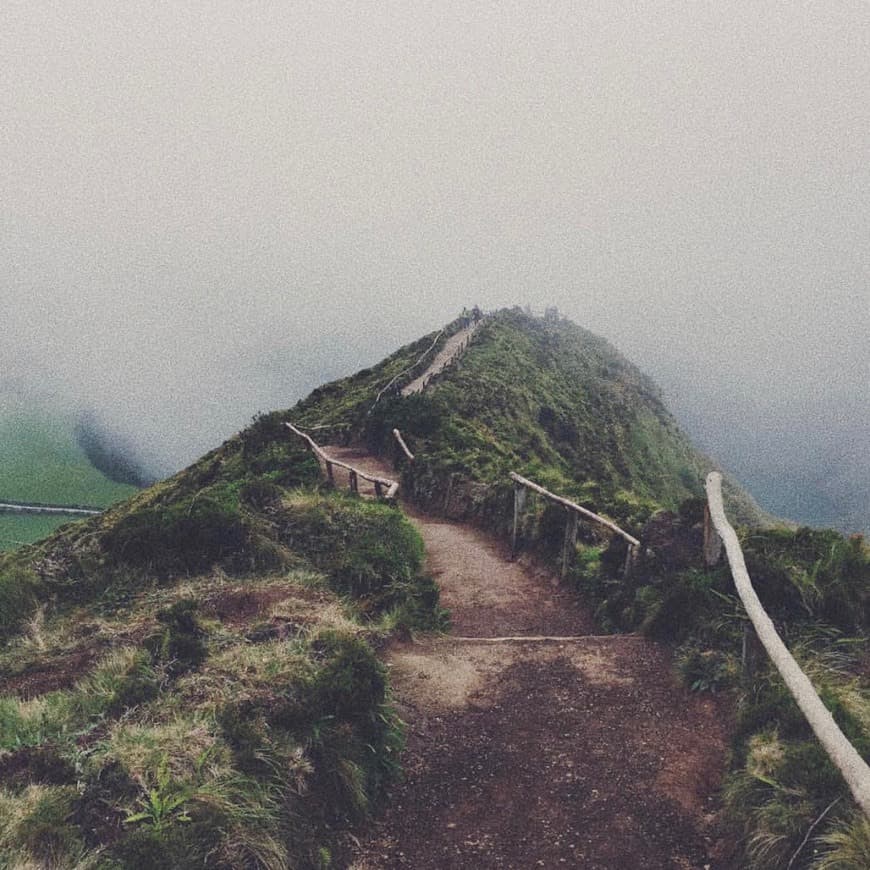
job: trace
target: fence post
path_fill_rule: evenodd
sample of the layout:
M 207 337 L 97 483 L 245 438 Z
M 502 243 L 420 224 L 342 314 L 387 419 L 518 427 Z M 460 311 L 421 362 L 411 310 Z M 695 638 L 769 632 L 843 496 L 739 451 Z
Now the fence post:
M 511 545 L 511 558 L 514 559 L 517 552 L 519 525 L 520 517 L 525 505 L 526 495 L 526 488 L 516 482 L 514 485 L 514 512 Z
M 379 499 L 383 497 L 382 484 L 378 481 L 374 481 L 374 485 L 376 497 Z
M 574 511 L 568 510 L 564 541 L 563 546 L 561 572 L 561 579 L 564 580 L 568 573 L 573 555 L 575 554 L 578 528 L 578 516 Z
M 353 470 L 349 470 L 349 486 L 351 491 L 358 494 L 358 484 L 357 473 Z
M 626 580 L 632 575 L 637 559 L 639 551 L 639 548 L 629 543 L 623 567 L 623 576 Z
M 446 517 L 448 514 L 448 510 L 453 488 L 455 474 L 451 473 L 449 477 L 446 493 L 442 510 L 442 512 Z
M 326 460 L 326 468 L 328 483 L 330 487 L 334 487 L 335 484 L 333 468 L 332 462 Z

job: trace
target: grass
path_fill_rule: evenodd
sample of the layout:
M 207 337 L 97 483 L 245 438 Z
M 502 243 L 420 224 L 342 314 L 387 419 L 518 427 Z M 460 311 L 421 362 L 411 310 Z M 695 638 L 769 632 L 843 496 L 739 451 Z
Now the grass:
M 692 692 L 733 692 L 738 708 L 733 734 L 733 765 L 723 793 L 731 822 L 743 833 L 741 865 L 749 870 L 772 870 L 790 865 L 794 870 L 827 867 L 857 869 L 866 866 L 866 830 L 858 823 L 847 787 L 826 756 L 776 671 L 762 657 L 752 675 L 741 674 L 741 648 L 746 617 L 735 593 L 727 564 L 711 569 L 700 566 L 696 506 L 689 502 L 660 529 L 655 556 L 644 556 L 630 579 L 620 576 L 620 546 L 581 545 L 572 577 L 607 629 L 640 631 L 676 646 L 676 669 Z M 870 551 L 860 537 L 846 538 L 835 531 L 803 529 L 741 529 L 740 535 L 752 581 L 768 613 L 848 739 L 865 758 L 870 757 L 870 684 L 862 667 L 870 619 Z
M 282 426 L 286 418 L 305 426 L 325 425 L 320 441 L 357 440 L 390 455 L 393 426 L 400 428 L 419 459 L 412 470 L 398 457 L 404 487 L 424 506 L 504 532 L 511 518 L 513 492 L 506 473 L 513 469 L 603 514 L 650 542 L 630 579 L 621 575 L 626 546 L 583 524 L 570 576 L 608 630 L 640 630 L 676 646 L 679 672 L 694 691 L 732 691 L 741 699 L 727 796 L 735 824 L 744 831 L 745 867 L 782 867 L 797 853 L 793 868 L 866 867 L 866 834 L 842 788 L 777 679 L 763 666 L 751 681 L 741 678 L 739 660 L 744 621 L 727 568 L 706 569 L 700 562 L 700 480 L 710 463 L 692 448 L 664 407 L 655 386 L 602 339 L 559 319 L 537 320 L 515 309 L 497 314 L 478 332 L 465 354 L 423 396 L 374 398 L 389 381 L 406 370 L 435 338 L 429 335 L 368 370 L 321 388 L 291 410 L 259 416 L 243 431 L 182 472 L 91 519 L 67 525 L 45 540 L 0 556 L 0 678 L 11 688 L 0 705 L 0 866 L 101 866 L 327 867 L 335 850 L 335 832 L 370 812 L 398 772 L 401 730 L 375 650 L 392 632 L 445 626 L 434 583 L 422 573 L 421 540 L 397 509 L 326 490 L 310 452 Z M 866 639 L 870 559 L 864 542 L 825 532 L 752 528 L 742 533 L 750 569 L 761 597 L 847 734 L 866 752 L 870 723 L 867 682 L 859 676 L 857 654 Z M 564 512 L 531 497 L 520 528 L 523 544 L 554 560 L 562 543 Z M 730 513 L 758 523 L 766 518 L 732 486 Z
M 373 650 L 393 631 L 443 625 L 435 585 L 421 572 L 423 548 L 418 534 L 395 508 L 322 489 L 318 467 L 274 415 L 256 419 L 250 428 L 183 472 L 94 518 L 65 527 L 48 539 L 0 557 L 0 680 L 20 691 L 0 698 L 0 865 L 117 868 L 149 866 L 319 867 L 334 850 L 335 831 L 372 811 L 399 770 L 401 725 L 390 704 L 386 674 Z
M 32 543 L 46 537 L 60 527 L 68 523 L 76 521 L 73 517 L 68 516 L 6 513 L 0 512 L 0 551 L 15 549 L 23 544 Z
M 34 412 L 14 411 L 0 420 L 0 498 L 25 502 L 106 507 L 133 494 L 137 488 L 126 484 L 120 484 L 110 480 L 93 466 L 76 440 L 73 424 L 64 417 L 50 418 L 45 414 Z

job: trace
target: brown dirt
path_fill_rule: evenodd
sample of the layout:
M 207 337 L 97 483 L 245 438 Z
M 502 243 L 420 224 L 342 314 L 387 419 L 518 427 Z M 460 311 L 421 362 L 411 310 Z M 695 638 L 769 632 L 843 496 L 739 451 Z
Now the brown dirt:
M 571 867 L 593 870 L 722 867 L 723 844 L 715 841 L 715 794 L 725 769 L 728 712 L 718 699 L 690 694 L 673 677 L 669 650 L 643 637 L 597 635 L 594 622 L 575 597 L 534 564 L 511 562 L 505 548 L 479 531 L 408 510 L 427 546 L 428 568 L 440 583 L 443 604 L 451 611 L 456 638 L 428 638 L 416 643 L 396 643 L 385 654 L 399 711 L 409 726 L 404 782 L 394 789 L 384 812 L 345 858 L 352 870 Z M 326 450 L 370 472 L 389 477 L 391 469 L 359 451 Z M 525 635 L 567 636 L 562 640 L 492 640 Z
M 44 660 L 17 674 L 6 676 L 0 676 L 0 694 L 15 695 L 25 699 L 34 698 L 45 693 L 70 687 L 83 676 L 98 657 L 106 648 L 97 644 L 77 648 L 60 657 Z
M 224 624 L 235 627 L 243 626 L 268 616 L 270 608 L 275 604 L 296 594 L 296 589 L 285 585 L 251 589 L 239 588 L 226 590 L 212 596 L 204 603 L 203 611 L 207 614 L 216 616 Z
M 406 396 L 423 391 L 429 378 L 436 376 L 459 355 L 476 330 L 478 325 L 472 324 L 450 337 L 429 366 L 422 374 L 403 388 L 401 392 L 403 396 Z

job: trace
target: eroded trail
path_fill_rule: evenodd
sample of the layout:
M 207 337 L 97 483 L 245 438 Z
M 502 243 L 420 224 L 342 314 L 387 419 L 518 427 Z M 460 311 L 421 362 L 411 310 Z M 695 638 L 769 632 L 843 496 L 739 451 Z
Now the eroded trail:
M 725 732 L 714 700 L 692 695 L 676 685 L 667 650 L 639 636 L 596 636 L 594 623 L 572 594 L 559 588 L 548 575 L 509 558 L 496 542 L 473 529 L 409 511 L 426 544 L 429 568 L 441 586 L 443 603 L 452 612 L 454 636 L 393 645 L 387 655 L 396 701 L 409 727 L 405 781 L 393 789 L 389 804 L 349 860 L 351 868 L 555 868 L 716 868 L 711 828 L 713 795 L 725 767 Z M 389 472 L 374 459 L 352 451 L 331 449 L 330 453 L 372 471 Z M 523 639 L 542 635 L 563 637 L 559 640 Z

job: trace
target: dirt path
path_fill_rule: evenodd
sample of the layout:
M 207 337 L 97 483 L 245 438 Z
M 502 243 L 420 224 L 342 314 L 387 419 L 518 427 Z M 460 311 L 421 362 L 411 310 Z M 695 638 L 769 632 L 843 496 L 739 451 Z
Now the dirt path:
M 572 595 L 531 565 L 512 562 L 498 543 L 474 529 L 407 511 L 426 542 L 429 568 L 441 586 L 443 603 L 453 614 L 453 636 L 395 644 L 386 655 L 396 702 L 409 730 L 404 782 L 393 790 L 387 808 L 344 862 L 354 870 L 381 868 L 588 868 L 596 870 L 718 867 L 712 824 L 713 796 L 724 770 L 726 743 L 722 712 L 713 700 L 688 694 L 673 679 L 668 651 L 637 636 L 597 636 L 593 621 Z M 373 472 L 389 473 L 390 469 L 359 452 L 327 448 L 329 453 Z M 539 640 L 540 635 L 563 636 L 558 640 Z
M 400 393 L 406 396 L 423 391 L 429 378 L 440 373 L 454 358 L 460 354 L 480 324 L 473 324 L 464 328 L 448 339 L 444 346 L 438 353 L 429 367 L 418 377 L 405 386 Z

